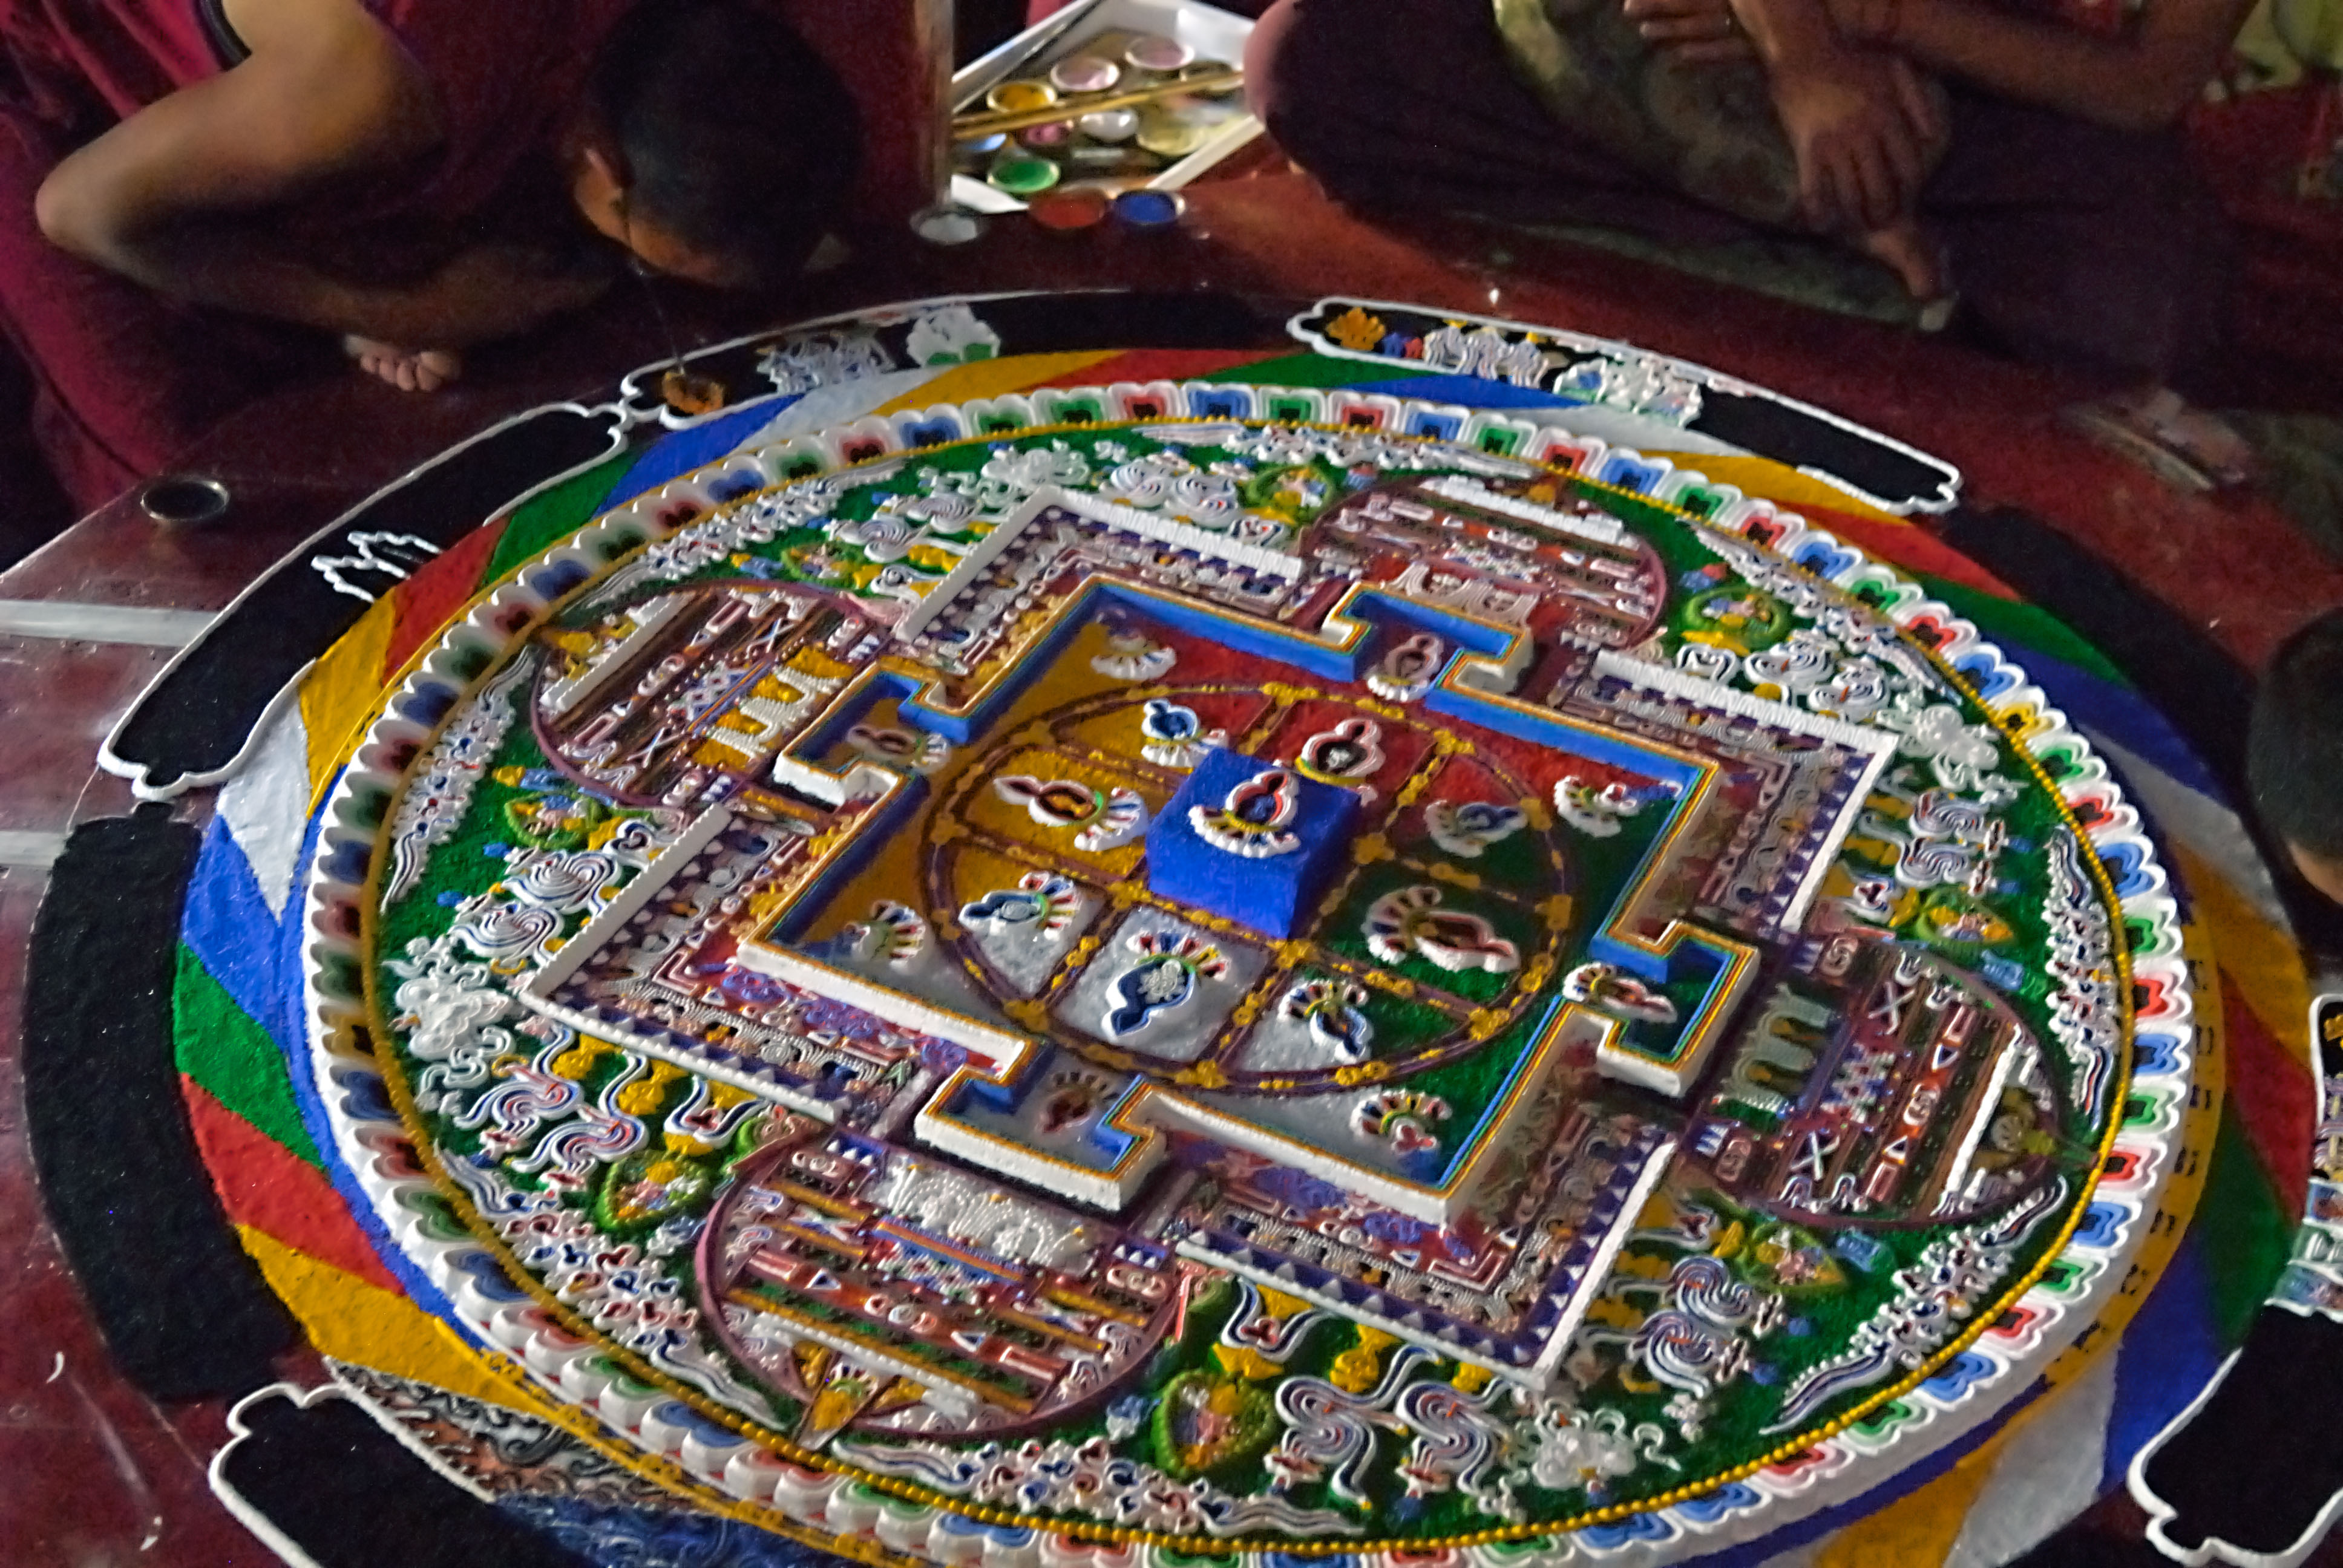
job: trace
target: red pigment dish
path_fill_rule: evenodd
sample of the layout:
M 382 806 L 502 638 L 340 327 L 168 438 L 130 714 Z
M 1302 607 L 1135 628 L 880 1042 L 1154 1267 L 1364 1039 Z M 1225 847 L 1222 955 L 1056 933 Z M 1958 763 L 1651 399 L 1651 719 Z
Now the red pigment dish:
M 1048 192 L 1030 202 L 1028 210 L 1033 221 L 1043 228 L 1057 232 L 1074 232 L 1092 227 L 1101 223 L 1109 211 L 1111 199 L 1107 192 L 1096 186 L 1078 186 Z

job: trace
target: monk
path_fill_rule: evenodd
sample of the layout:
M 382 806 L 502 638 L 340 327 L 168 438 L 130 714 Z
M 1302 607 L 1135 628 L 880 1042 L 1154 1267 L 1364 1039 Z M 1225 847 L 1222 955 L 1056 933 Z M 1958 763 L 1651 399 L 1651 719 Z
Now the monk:
M 2318 900 L 2294 900 L 2298 934 L 2314 951 L 2329 960 L 2343 960 L 2343 608 L 2329 610 L 2294 632 L 2273 657 L 2256 692 L 2247 725 L 2247 791 L 2256 815 L 2282 857 L 2274 859 L 2281 889 L 2299 885 L 2318 895 Z
M 239 403 L 338 346 L 367 370 L 402 387 L 427 391 L 458 374 L 465 349 L 529 330 L 598 297 L 626 265 L 712 286 L 742 286 L 796 271 L 820 236 L 854 170 L 859 132 L 853 105 L 831 72 L 783 24 L 736 0 L 0 0 L 0 325 L 33 392 L 35 433 L 75 503 L 88 508 L 146 475 Z
M 2150 0 L 2135 15 L 2117 0 L 1280 0 L 1257 28 L 1247 57 L 1252 92 L 1274 136 L 1338 198 L 1363 206 L 1445 209 L 1532 224 L 1599 224 L 1693 245 L 1788 229 L 1831 236 L 1881 260 L 1922 300 L 1959 293 L 1970 332 L 1992 347 L 2146 389 L 2193 373 L 2218 342 L 2227 256 L 2218 215 L 2184 160 L 2177 121 L 2218 65 L 2251 0 Z

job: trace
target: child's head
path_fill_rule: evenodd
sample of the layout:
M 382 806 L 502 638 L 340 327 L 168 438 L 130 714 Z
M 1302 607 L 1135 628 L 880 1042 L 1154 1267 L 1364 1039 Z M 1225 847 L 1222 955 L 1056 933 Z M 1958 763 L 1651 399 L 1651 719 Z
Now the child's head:
M 742 286 L 788 274 L 800 266 L 840 204 L 860 162 L 860 126 L 854 102 L 825 62 L 769 12 L 740 0 L 645 0 L 614 32 L 598 55 L 588 103 L 573 140 L 572 190 L 578 207 L 594 226 L 660 272 L 720 286 Z
M 2343 904 L 2343 608 L 2326 613 L 2297 632 L 2277 653 L 2258 689 L 2250 717 L 2247 758 L 2248 782 L 2256 809 L 2268 829 L 2283 843 L 2304 879 L 2328 899 Z

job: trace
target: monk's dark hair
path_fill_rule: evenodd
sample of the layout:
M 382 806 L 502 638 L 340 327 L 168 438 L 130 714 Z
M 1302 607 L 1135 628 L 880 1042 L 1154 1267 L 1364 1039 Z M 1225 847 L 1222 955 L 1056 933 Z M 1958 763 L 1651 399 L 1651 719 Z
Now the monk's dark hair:
M 2263 678 L 2252 707 L 2247 733 L 2247 777 L 2255 807 L 2265 826 L 2280 839 L 2320 858 L 2343 859 L 2343 609 L 2330 610 L 2294 633 L 2278 649 Z
M 592 86 L 597 106 L 626 160 L 629 196 L 636 211 L 693 248 L 742 263 L 761 278 L 783 276 L 799 267 L 842 204 L 860 161 L 860 126 L 854 101 L 833 71 L 801 38 L 768 9 L 739 0 L 645 0 L 620 23 L 598 55 Z

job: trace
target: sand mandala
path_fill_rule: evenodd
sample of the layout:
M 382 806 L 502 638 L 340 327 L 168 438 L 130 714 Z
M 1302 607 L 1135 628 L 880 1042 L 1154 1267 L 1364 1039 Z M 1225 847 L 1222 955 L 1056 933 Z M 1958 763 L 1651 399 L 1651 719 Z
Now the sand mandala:
M 1669 1561 L 1759 1535 L 1875 1486 L 2001 1412 L 2127 1283 L 2173 1161 L 2191 1084 L 2190 988 L 2165 874 L 2103 761 L 2003 651 L 1898 571 L 1765 504 L 1662 463 L 1640 477 L 1554 425 L 1389 394 L 1193 380 L 1056 387 L 863 417 L 739 451 L 625 502 L 496 582 L 416 656 L 330 792 L 307 885 L 307 1028 L 330 1138 L 392 1243 L 460 1326 L 620 1464 L 766 1525 L 863 1554 L 993 1565 L 1400 1553 L 1485 1563 Z M 1432 344 L 1357 309 L 1322 313 L 1332 341 L 1534 379 L 1552 368 L 1518 333 Z M 1655 374 L 1617 396 L 1661 408 L 1698 395 Z
M 213 1487 L 288 1563 L 342 1568 L 354 1546 L 618 1567 L 945 1563 L 959 1568 L 1521 1568 L 1759 1562 L 1804 1549 L 1879 1564 L 2006 1560 L 2127 1478 L 2168 1555 L 2299 1562 L 2343 1481 L 2316 1434 L 2343 1395 L 2343 1011 L 2306 1060 L 2308 998 L 2213 777 L 2116 666 L 2025 595 L 2033 557 L 1998 547 L 1943 461 L 1768 390 L 1621 343 L 1382 301 L 1095 294 L 919 301 L 759 335 L 691 357 L 722 409 L 679 416 L 649 372 L 490 430 L 367 501 L 254 585 L 117 725 L 100 759 L 148 800 L 219 784 L 202 829 L 155 812 L 101 824 L 61 862 L 35 944 L 27 1101 L 52 1214 L 121 1365 L 156 1398 L 238 1394 Z

